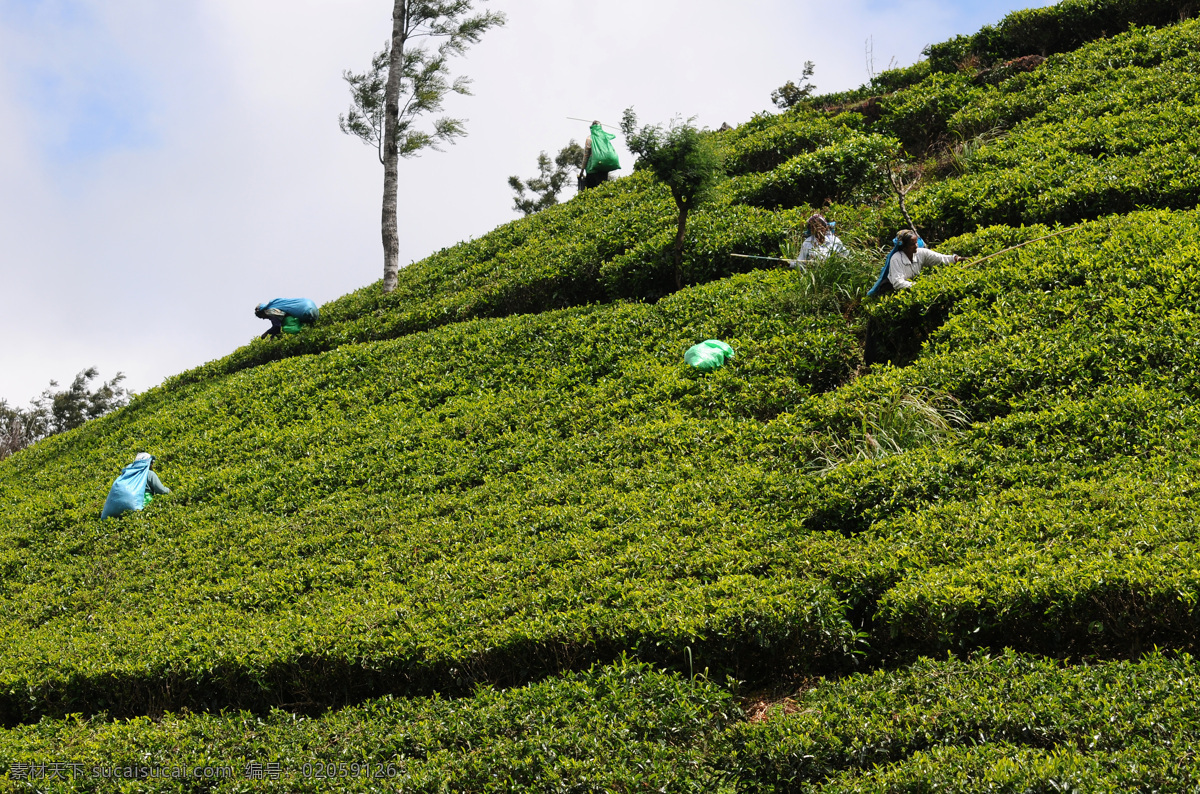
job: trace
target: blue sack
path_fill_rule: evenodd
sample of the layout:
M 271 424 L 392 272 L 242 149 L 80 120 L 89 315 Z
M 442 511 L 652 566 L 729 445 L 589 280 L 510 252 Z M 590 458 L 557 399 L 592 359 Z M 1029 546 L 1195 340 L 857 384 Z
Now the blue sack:
M 306 323 L 315 323 L 320 315 L 317 305 L 311 300 L 306 298 L 292 299 L 277 298 L 265 304 L 260 304 L 256 310 L 278 309 L 289 316 L 297 318 Z
M 148 475 L 153 459 L 148 457 L 134 462 L 124 468 L 111 487 L 101 514 L 102 519 L 120 515 L 129 511 L 140 511 L 144 507 Z
M 885 262 L 878 278 L 873 287 L 868 291 L 867 296 L 874 297 L 892 291 L 893 289 L 888 278 L 890 266 L 890 259 L 901 247 L 898 238 L 893 238 L 893 247 L 885 258 Z M 922 248 L 926 247 L 924 240 L 918 235 L 918 248 Z

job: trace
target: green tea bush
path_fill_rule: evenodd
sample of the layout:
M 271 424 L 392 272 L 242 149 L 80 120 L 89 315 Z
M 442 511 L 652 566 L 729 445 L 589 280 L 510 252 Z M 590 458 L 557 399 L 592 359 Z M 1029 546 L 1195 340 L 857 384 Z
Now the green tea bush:
M 724 138 L 726 167 L 729 174 L 738 175 L 772 170 L 797 155 L 830 146 L 862 127 L 862 117 L 856 114 L 844 114 L 831 118 L 824 115 L 795 109 L 779 116 L 766 116 L 756 124 L 743 125 Z
M 895 140 L 884 135 L 849 132 L 833 144 L 796 156 L 769 172 L 745 175 L 732 181 L 729 191 L 732 201 L 767 208 L 791 208 L 806 204 L 819 206 L 828 201 L 836 200 L 849 203 L 863 200 L 883 192 L 886 181 L 881 165 L 895 148 Z
M 899 139 L 907 151 L 920 155 L 946 134 L 951 117 L 977 99 L 985 90 L 974 84 L 969 75 L 935 73 L 909 89 L 890 95 L 882 100 L 883 114 L 876 126 Z
M 1198 737 L 1195 659 L 1154 654 L 1137 663 L 1106 663 L 1071 667 L 1012 653 L 963 661 L 920 661 L 911 667 L 823 682 L 771 704 L 756 697 L 738 699 L 702 676 L 691 680 L 627 662 L 504 691 L 484 686 L 465 698 L 378 699 L 311 718 L 288 712 L 166 715 L 162 719 L 45 721 L 0 732 L 0 750 L 9 787 L 61 791 L 107 791 L 120 786 L 137 791 L 380 790 L 510 790 L 619 791 L 651 786 L 682 791 L 892 791 L 902 788 L 1051 790 L 1073 787 L 1086 790 L 1188 789 L 1200 774 L 1190 749 Z M 220 768 L 222 776 L 183 781 L 149 775 L 199 767 Z M 131 776 L 119 783 L 102 775 L 120 771 Z M 56 762 L 66 769 L 58 780 L 49 779 Z M 740 720 L 753 707 L 755 721 Z
M 1139 663 L 1108 663 L 1077 667 L 1011 654 L 960 661 L 921 661 L 906 670 L 851 677 L 800 693 L 761 722 L 732 727 L 729 767 L 737 770 L 739 791 L 840 791 L 952 790 L 1059 791 L 1186 790 L 1200 782 L 1200 769 L 1189 747 L 1196 742 L 1200 719 L 1195 703 L 1196 665 L 1193 657 L 1152 655 Z
M 515 790 L 614 791 L 649 785 L 674 791 L 712 791 L 730 776 L 714 766 L 724 728 L 741 713 L 730 692 L 700 677 L 694 680 L 658 673 L 643 665 L 624 663 L 505 691 L 484 686 L 463 698 L 377 699 L 333 713 L 308 718 L 277 709 L 264 714 L 166 715 L 163 719 L 45 721 L 0 734 L 0 756 L 9 786 L 68 791 L 110 791 L 122 784 L 130 790 L 239 792 L 264 790 L 313 791 L 511 791 Z M 220 778 L 172 780 L 171 770 L 222 769 Z M 45 769 L 57 759 L 65 769 L 55 781 Z M 128 780 L 104 777 L 128 769 Z

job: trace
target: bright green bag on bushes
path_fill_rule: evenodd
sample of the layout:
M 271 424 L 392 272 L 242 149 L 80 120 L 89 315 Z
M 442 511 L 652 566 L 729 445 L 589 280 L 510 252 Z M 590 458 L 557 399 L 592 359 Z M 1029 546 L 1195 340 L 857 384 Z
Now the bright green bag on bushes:
M 708 340 L 690 347 L 684 354 L 684 359 L 687 364 L 702 371 L 711 371 L 721 367 L 729 360 L 734 357 L 734 350 L 727 344 L 718 340 Z
M 299 318 L 289 315 L 283 319 L 281 331 L 284 333 L 289 334 L 295 334 L 300 333 L 304 326 L 303 322 Z
M 592 174 L 606 173 L 620 169 L 617 153 L 611 143 L 616 136 L 610 133 L 605 132 L 599 124 L 592 124 L 591 129 L 591 153 L 586 166 L 587 173 Z

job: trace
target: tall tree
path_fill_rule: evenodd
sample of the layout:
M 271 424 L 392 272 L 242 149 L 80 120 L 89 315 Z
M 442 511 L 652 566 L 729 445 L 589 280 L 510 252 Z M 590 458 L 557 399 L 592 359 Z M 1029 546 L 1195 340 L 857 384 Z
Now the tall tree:
M 552 162 L 546 152 L 541 152 L 537 159 L 539 175 L 523 181 L 518 176 L 510 176 L 508 182 L 516 194 L 513 207 L 527 216 L 558 203 L 558 195 L 573 174 L 583 166 L 584 148 L 572 139 L 556 156 Z M 536 197 L 526 197 L 526 191 L 533 193 Z
M 441 111 L 447 93 L 469 94 L 469 79 L 462 77 L 450 81 L 448 58 L 465 53 L 469 44 L 477 43 L 487 30 L 505 24 L 504 14 L 496 12 L 473 13 L 476 0 L 394 0 L 392 37 L 387 47 L 373 58 L 370 69 L 362 74 L 342 73 L 351 89 L 352 105 L 348 113 L 338 118 L 342 131 L 357 137 L 376 148 L 384 168 L 384 192 L 382 206 L 382 238 L 384 250 L 384 292 L 392 292 L 397 284 L 399 245 L 397 210 L 399 157 L 411 157 L 428 147 L 439 151 L 438 143 L 451 142 L 465 134 L 463 120 L 444 117 L 434 121 L 431 131 L 414 128 L 419 115 Z M 423 38 L 438 43 L 432 50 L 415 43 Z
M 659 126 L 647 125 L 638 131 L 636 116 L 631 107 L 624 112 L 621 128 L 626 138 L 627 148 L 639 158 L 634 168 L 649 168 L 654 175 L 669 188 L 678 210 L 677 231 L 674 246 L 674 261 L 676 288 L 682 288 L 682 260 L 688 215 L 703 199 L 724 173 L 723 162 L 710 136 L 692 125 L 690 121 L 673 123 L 666 132 Z

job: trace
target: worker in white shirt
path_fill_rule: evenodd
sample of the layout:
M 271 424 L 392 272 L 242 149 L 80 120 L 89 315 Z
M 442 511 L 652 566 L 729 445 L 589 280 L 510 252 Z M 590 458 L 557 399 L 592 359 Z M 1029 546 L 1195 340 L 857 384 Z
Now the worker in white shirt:
M 802 263 L 818 259 L 823 259 L 834 253 L 845 256 L 849 254 L 848 250 L 832 230 L 833 224 L 829 222 L 818 212 L 811 215 L 806 223 L 807 235 L 801 246 L 799 254 L 792 263 L 792 267 L 801 267 Z
M 913 286 L 913 280 L 921 271 L 922 267 L 930 263 L 947 263 L 963 261 L 963 257 L 952 254 L 941 254 L 928 248 L 918 247 L 919 236 L 912 229 L 903 229 L 895 236 L 899 248 L 889 258 L 887 276 L 890 283 L 895 290 L 906 289 Z

